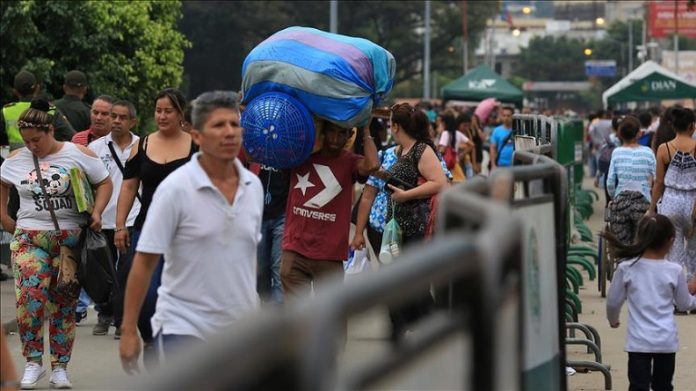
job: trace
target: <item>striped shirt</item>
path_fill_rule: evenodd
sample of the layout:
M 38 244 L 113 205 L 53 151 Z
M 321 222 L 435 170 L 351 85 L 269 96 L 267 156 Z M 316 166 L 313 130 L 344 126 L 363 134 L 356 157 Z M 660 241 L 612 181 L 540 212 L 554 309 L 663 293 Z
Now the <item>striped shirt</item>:
M 93 133 L 91 127 L 89 129 L 82 131 L 76 133 L 73 137 L 71 141 L 75 144 L 82 145 L 86 147 L 93 141 L 99 138 L 98 136 Z
M 651 199 L 651 191 L 652 181 L 656 174 L 656 159 L 651 149 L 644 146 L 636 147 L 618 147 L 613 151 L 607 179 L 607 191 L 612 198 L 624 191 L 638 191 L 643 194 L 649 202 Z

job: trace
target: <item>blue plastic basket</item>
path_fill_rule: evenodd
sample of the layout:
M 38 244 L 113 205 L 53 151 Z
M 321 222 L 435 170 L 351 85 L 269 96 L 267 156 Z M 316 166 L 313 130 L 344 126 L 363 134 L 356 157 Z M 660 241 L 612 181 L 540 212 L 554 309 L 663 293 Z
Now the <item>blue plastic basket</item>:
M 246 107 L 242 115 L 242 125 L 244 129 L 244 146 L 247 152 L 255 161 L 268 166 L 281 169 L 293 168 L 303 163 L 311 154 L 315 141 L 315 131 L 314 122 L 308 109 L 298 100 L 284 93 L 270 92 L 261 95 L 251 101 Z

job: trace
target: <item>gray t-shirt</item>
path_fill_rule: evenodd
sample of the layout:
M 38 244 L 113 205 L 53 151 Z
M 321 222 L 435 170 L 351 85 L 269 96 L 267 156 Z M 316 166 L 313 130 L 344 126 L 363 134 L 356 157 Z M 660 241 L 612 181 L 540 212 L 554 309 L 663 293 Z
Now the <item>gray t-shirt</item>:
M 601 119 L 589 127 L 589 133 L 593 147 L 595 150 L 602 147 L 606 143 L 613 131 L 612 126 L 612 121 L 609 119 Z
M 641 259 L 634 263 L 635 258 L 620 263 L 613 277 L 607 298 L 607 317 L 610 323 L 618 322 L 621 307 L 624 301 L 628 301 L 628 324 L 625 351 L 630 352 L 655 353 L 673 353 L 678 351 L 678 335 L 673 313 L 674 305 L 680 310 L 696 310 L 696 297 L 689 295 L 685 276 L 680 265 L 665 260 Z
M 70 170 L 77 167 L 84 172 L 90 183 L 94 184 L 99 183 L 110 176 L 100 159 L 86 155 L 71 142 L 64 142 L 62 147 L 58 152 L 39 159 L 39 164 L 46 191 L 48 195 L 61 229 L 75 229 L 86 222 L 85 217 L 78 212 L 70 176 Z M 13 156 L 7 159 L 0 168 L 1 172 L 1 180 L 16 187 L 20 197 L 20 206 L 17 216 L 17 228 L 33 230 L 55 230 L 49 209 L 38 180 L 33 159 L 33 154 L 26 148 L 22 148 Z

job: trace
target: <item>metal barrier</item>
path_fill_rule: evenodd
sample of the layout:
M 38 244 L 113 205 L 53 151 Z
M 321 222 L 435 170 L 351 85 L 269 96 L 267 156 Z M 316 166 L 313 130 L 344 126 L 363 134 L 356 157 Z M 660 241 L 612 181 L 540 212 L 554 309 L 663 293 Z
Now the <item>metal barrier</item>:
M 360 389 L 368 387 L 425 354 L 433 345 L 461 332 L 470 333 L 473 347 L 469 356 L 462 358 L 461 376 L 468 371 L 472 379 L 462 379 L 463 387 L 476 390 L 517 389 L 521 387 L 521 350 L 522 346 L 521 305 L 520 221 L 511 215 L 507 208 L 485 200 L 474 194 L 458 194 L 451 199 L 446 196 L 440 211 L 447 217 L 448 225 L 443 234 L 427 244 L 410 248 L 394 263 L 347 283 L 335 278 L 320 294 L 290 303 L 283 309 L 270 309 L 240 321 L 209 341 L 205 346 L 187 351 L 185 357 L 171 362 L 138 388 L 145 389 L 211 389 L 270 389 L 301 390 Z M 414 298 L 430 285 L 439 290 L 451 281 L 463 286 L 450 311 L 438 311 L 421 322 L 425 327 L 377 357 L 363 357 L 356 369 L 346 370 L 338 365 L 336 358 L 345 340 L 345 324 L 349 317 L 379 306 L 399 304 Z M 463 203 L 476 210 L 477 232 L 467 232 L 455 222 Z
M 534 137 L 537 145 L 551 145 L 551 156 L 555 158 L 557 149 L 557 123 L 553 118 L 541 115 L 521 114 L 516 114 L 513 116 L 512 129 L 515 136 L 527 136 Z
M 565 320 L 563 316 L 565 303 L 565 258 L 567 250 L 566 222 L 567 218 L 567 187 L 565 169 L 550 157 L 526 151 L 516 151 L 513 156 L 516 166 L 495 171 L 488 180 L 480 177 L 457 186 L 443 197 L 441 204 L 449 209 L 456 210 L 455 214 L 441 214 L 440 219 L 441 228 L 456 224 L 475 232 L 480 229 L 480 213 L 477 206 L 466 199 L 471 192 L 494 198 L 511 206 L 513 213 L 524 216 L 522 255 L 524 274 L 524 305 L 523 388 L 528 390 L 541 389 L 565 390 L 567 386 L 565 372 Z M 519 190 L 515 194 L 496 191 L 495 186 L 502 181 L 514 181 Z M 534 152 L 550 155 L 552 151 L 551 144 L 542 144 L 532 148 Z M 466 288 L 454 283 L 449 296 L 457 297 L 460 289 Z

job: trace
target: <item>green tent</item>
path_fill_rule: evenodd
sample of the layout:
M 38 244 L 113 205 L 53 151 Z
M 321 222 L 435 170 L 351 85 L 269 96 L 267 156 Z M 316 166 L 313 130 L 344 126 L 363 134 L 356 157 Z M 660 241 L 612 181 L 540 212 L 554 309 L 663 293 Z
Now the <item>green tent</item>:
M 653 101 L 681 99 L 689 98 L 694 99 L 696 96 L 696 85 L 693 84 L 652 61 L 647 61 L 628 75 L 604 92 L 602 96 L 605 108 L 616 105 L 617 103 L 630 102 Z
M 442 88 L 442 100 L 462 100 L 479 101 L 488 98 L 495 98 L 502 102 L 521 104 L 523 99 L 523 92 L 496 73 L 492 69 L 485 65 L 480 65 L 467 73 L 458 79 L 448 84 Z

